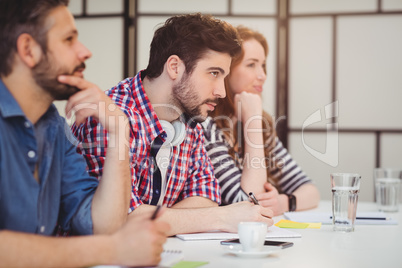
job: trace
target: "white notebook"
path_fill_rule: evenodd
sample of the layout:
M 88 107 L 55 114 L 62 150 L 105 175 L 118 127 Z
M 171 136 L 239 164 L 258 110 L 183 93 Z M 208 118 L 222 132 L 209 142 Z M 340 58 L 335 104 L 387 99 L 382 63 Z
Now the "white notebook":
M 216 231 L 216 232 L 195 233 L 189 234 L 179 234 L 175 236 L 179 238 L 186 241 L 197 240 L 219 240 L 234 239 L 239 238 L 238 234 L 236 233 L 221 232 Z M 276 238 L 300 238 L 301 234 L 295 232 L 287 229 L 280 228 L 276 226 L 270 226 L 267 233 L 266 237 L 267 239 Z
M 377 212 L 357 212 L 356 216 L 355 225 L 396 225 L 399 223 L 396 220 L 388 216 L 383 212 Z M 299 222 L 320 222 L 323 224 L 332 224 L 332 212 L 285 212 L 284 217 L 289 220 Z
M 184 259 L 184 255 L 181 250 L 164 250 L 161 255 L 161 260 L 156 268 L 157 267 L 165 268 L 166 267 L 171 267 L 177 263 Z M 106 265 L 100 265 L 98 266 L 94 266 L 91 268 L 130 268 L 126 266 Z
M 161 260 L 158 266 L 159 267 L 170 267 L 182 260 L 184 259 L 184 255 L 181 250 L 164 250 L 161 255 Z

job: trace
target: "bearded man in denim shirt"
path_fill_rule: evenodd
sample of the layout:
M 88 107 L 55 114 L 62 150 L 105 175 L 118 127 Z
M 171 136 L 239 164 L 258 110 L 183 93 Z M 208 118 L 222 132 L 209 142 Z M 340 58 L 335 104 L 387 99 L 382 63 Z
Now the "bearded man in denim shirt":
M 166 223 L 149 220 L 149 215 L 126 222 L 131 190 L 127 140 L 128 132 L 126 116 L 97 86 L 83 79 L 84 63 L 92 54 L 79 40 L 73 17 L 67 8 L 68 0 L 0 0 L 0 267 L 73 267 L 103 264 L 140 265 L 154 265 L 158 263 L 168 228 Z M 100 183 L 88 175 L 83 157 L 77 153 L 69 128 L 52 103 L 67 98 L 66 110 L 68 117 L 74 109 L 78 125 L 89 116 L 96 117 L 108 131 L 114 146 L 110 146 L 103 179 Z M 100 234 L 94 236 L 50 238 L 56 233 L 57 224 L 73 234 L 82 235 Z

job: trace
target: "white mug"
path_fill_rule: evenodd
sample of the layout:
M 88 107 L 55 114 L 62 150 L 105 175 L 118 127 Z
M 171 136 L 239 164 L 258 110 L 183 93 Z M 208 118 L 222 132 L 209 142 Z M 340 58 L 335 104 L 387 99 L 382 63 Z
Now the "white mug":
M 238 225 L 238 233 L 240 241 L 242 247 L 245 252 L 261 251 L 263 247 L 267 231 L 267 227 L 266 223 L 260 222 L 240 222 Z

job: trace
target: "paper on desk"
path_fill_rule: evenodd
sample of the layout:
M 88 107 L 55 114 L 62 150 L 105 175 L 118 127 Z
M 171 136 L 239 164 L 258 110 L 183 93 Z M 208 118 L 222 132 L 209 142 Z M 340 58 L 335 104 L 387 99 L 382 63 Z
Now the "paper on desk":
M 311 223 L 316 222 L 320 222 L 323 224 L 332 224 L 332 217 L 331 219 L 332 213 L 330 212 L 285 212 L 284 217 L 289 220 L 299 222 L 309 222 Z M 383 212 L 379 212 L 373 211 L 375 212 L 357 212 L 356 217 L 355 224 L 358 225 L 397 225 L 398 223 L 394 218 L 389 217 Z M 386 220 L 381 220 L 377 219 L 373 220 L 365 219 L 358 219 L 359 217 L 372 218 L 386 218 Z
M 164 250 L 161 255 L 161 260 L 158 265 L 158 266 L 155 267 L 175 267 L 180 264 L 184 257 L 184 254 L 179 250 L 171 250 L 167 249 L 169 250 Z M 97 266 L 93 266 L 92 268 L 129 268 L 126 266 L 106 265 L 101 265 Z M 178 266 L 176 267 L 184 268 L 197 267 L 202 265 L 204 264 L 200 264 L 196 266 Z M 197 263 L 199 262 L 194 262 Z
M 158 266 L 163 267 L 171 267 L 175 264 L 184 259 L 184 255 L 182 251 L 180 250 L 166 250 L 166 249 L 162 252 L 161 256 L 161 260 L 158 265 Z
M 221 232 L 216 231 L 216 232 L 195 233 L 189 234 L 179 234 L 175 236 L 179 238 L 186 241 L 195 240 L 221 240 L 234 239 L 239 238 L 238 234 L 236 233 Z M 276 226 L 270 226 L 268 229 L 266 237 L 267 239 L 274 238 L 297 238 L 301 237 L 301 234 L 295 232 L 290 230 L 280 228 Z

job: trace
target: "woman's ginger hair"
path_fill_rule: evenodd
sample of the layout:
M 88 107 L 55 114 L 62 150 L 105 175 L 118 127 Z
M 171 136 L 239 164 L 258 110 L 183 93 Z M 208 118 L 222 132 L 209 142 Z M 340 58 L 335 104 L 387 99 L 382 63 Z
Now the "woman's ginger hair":
M 237 123 L 233 125 L 227 118 L 232 118 L 235 112 L 234 105 L 234 97 L 230 89 L 228 80 L 229 80 L 233 70 L 236 67 L 240 64 L 244 57 L 244 48 L 242 47 L 241 52 L 232 59 L 230 70 L 230 74 L 225 78 L 226 98 L 220 99 L 220 103 L 215 108 L 211 115 L 214 118 L 218 128 L 222 130 L 226 139 L 232 146 L 228 153 L 237 161 L 236 153 L 243 157 L 244 140 L 244 136 L 238 132 L 238 125 Z M 272 165 L 278 166 L 277 160 L 274 157 L 273 151 L 276 144 L 275 140 L 276 134 L 272 117 L 267 112 L 263 111 L 262 117 L 264 146 L 265 162 L 267 169 L 267 177 L 269 181 L 275 185 L 277 184 L 277 180 L 274 179 L 270 171 L 273 166 Z M 268 44 L 264 36 L 260 33 L 243 26 L 236 27 L 242 42 L 254 39 L 260 43 L 264 49 L 265 59 L 268 55 L 269 49 Z M 266 74 L 266 69 L 264 64 L 264 71 Z

